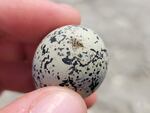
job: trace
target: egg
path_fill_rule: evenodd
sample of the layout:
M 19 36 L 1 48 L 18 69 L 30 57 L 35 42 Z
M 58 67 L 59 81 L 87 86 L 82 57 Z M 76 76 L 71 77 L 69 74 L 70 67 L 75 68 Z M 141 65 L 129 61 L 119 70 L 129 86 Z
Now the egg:
M 40 88 L 48 86 L 58 86 L 67 87 L 75 91 L 85 98 L 86 97 L 93 93 L 100 85 L 104 79 L 107 71 L 108 59 L 108 55 L 107 50 L 101 38 L 98 34 L 87 28 L 80 26 L 67 25 L 56 29 L 48 34 L 41 42 L 37 48 L 33 59 L 32 72 L 32 76 L 33 76 L 36 88 Z

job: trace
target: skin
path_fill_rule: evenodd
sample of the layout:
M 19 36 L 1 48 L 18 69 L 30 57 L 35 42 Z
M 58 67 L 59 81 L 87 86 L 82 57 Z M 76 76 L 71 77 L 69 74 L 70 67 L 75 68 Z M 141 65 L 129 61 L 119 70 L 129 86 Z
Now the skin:
M 19 105 L 25 105 L 24 108 L 26 109 L 25 112 L 18 112 L 21 113 L 26 113 L 29 109 L 30 104 L 32 104 L 31 100 L 34 100 L 36 96 L 40 95 L 37 99 L 43 99 L 45 94 L 42 92 L 47 92 L 48 95 L 56 94 L 59 92 L 65 92 L 73 99 L 78 100 L 80 106 L 75 106 L 81 111 L 76 111 L 76 113 L 85 113 L 87 110 L 84 104 L 86 103 L 86 106 L 89 107 L 95 103 L 96 99 L 96 94 L 94 93 L 88 98 L 84 99 L 84 103 L 82 98 L 76 93 L 67 89 L 58 87 L 52 87 L 44 88 L 39 90 L 35 90 L 31 76 L 31 66 L 33 56 L 35 49 L 41 40 L 46 34 L 55 29 L 64 25 L 72 24 L 76 25 L 80 24 L 80 15 L 78 11 L 67 5 L 63 4 L 58 4 L 51 2 L 47 0 L 36 0 L 36 2 L 33 0 L 13 0 L 13 2 L 10 0 L 0 0 L 0 92 L 6 89 L 18 91 L 27 93 L 24 96 L 11 103 L 11 104 L 1 109 L 0 113 L 6 113 L 14 111 L 14 112 L 19 109 Z M 59 105 L 57 109 L 62 108 Z M 79 107 L 83 107 L 80 110 Z M 74 104 L 71 105 L 74 106 Z

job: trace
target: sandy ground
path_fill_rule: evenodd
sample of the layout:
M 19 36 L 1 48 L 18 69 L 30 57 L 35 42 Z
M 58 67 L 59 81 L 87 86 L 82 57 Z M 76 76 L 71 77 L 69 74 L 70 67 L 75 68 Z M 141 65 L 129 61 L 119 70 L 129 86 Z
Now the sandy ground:
M 90 28 L 103 35 L 103 39 L 109 51 L 110 60 L 109 69 L 105 80 L 97 92 L 98 98 L 96 105 L 89 110 L 89 113 L 150 113 L 150 53 L 150 13 L 149 15 L 150 7 L 150 0 L 54 0 L 60 2 L 71 4 L 81 12 L 82 20 L 82 25 Z M 10 92 L 4 92 L 0 99 L 0 106 L 3 106 L 14 99 L 18 94 Z

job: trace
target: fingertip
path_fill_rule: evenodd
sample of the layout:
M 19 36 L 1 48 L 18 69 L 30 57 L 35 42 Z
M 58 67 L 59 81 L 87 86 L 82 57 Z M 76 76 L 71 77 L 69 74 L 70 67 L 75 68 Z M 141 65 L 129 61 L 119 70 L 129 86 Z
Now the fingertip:
M 32 106 L 30 108 L 30 112 L 35 113 L 41 113 L 45 111 L 45 109 L 47 110 L 46 113 L 53 112 L 58 113 L 62 112 L 63 113 L 86 113 L 87 111 L 86 106 L 82 98 L 78 94 L 73 91 L 66 88 L 57 87 L 53 87 L 53 88 L 50 94 L 43 93 L 39 99 L 32 103 Z M 46 87 L 45 89 L 47 89 Z M 54 105 L 56 106 L 53 106 Z
M 10 1 L 9 3 L 10 0 L 7 0 L 1 3 L 4 5 L 0 5 L 2 10 L 0 12 L 1 17 L 0 18 L 0 22 L 1 24 L 0 29 L 1 31 L 0 32 L 4 32 L 8 34 L 5 35 L 5 38 L 10 38 L 13 40 L 24 42 L 30 42 L 35 43 L 40 41 L 45 35 L 58 27 L 71 24 L 75 25 L 80 24 L 80 16 L 79 12 L 75 9 L 68 5 L 63 4 L 59 4 L 52 2 L 48 0 L 37 0 L 36 2 L 31 0 L 14 0 L 13 5 Z
M 89 96 L 90 97 L 85 98 L 85 102 L 87 106 L 87 108 L 89 108 L 93 106 L 96 102 L 96 93 L 94 91 L 94 93 Z
M 82 98 L 82 97 L 73 91 L 69 89 L 60 87 L 45 87 L 47 88 L 42 88 L 32 92 L 25 95 L 21 98 L 14 102 L 10 105 L 4 108 L 1 113 L 4 113 L 12 111 L 11 113 L 20 112 L 26 113 L 30 112 L 35 113 L 71 113 L 87 113 L 87 109 L 83 99 Z
M 61 22 L 63 23 L 70 22 L 67 24 L 71 23 L 69 24 L 79 25 L 81 21 L 81 19 L 80 12 L 76 9 L 69 5 L 65 4 L 59 4 L 59 6 L 60 6 L 62 10 L 60 11 L 65 12 L 67 13 L 63 13 L 65 14 L 63 15 L 68 17 L 65 21 L 67 22 Z

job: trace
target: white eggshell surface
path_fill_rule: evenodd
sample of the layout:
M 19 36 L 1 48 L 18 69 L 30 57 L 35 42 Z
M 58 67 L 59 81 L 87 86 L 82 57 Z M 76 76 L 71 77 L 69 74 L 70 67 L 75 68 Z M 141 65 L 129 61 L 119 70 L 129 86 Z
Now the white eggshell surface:
M 108 56 L 107 51 L 101 38 L 98 34 L 94 33 L 92 30 L 79 26 L 75 26 L 69 25 L 57 29 L 48 34 L 42 41 L 39 45 L 36 51 L 34 56 L 33 63 L 32 73 L 35 83 L 36 87 L 39 88 L 49 86 L 62 86 L 70 88 L 79 93 L 81 96 L 86 97 L 90 95 L 92 93 L 99 87 L 103 80 L 106 74 L 108 61 Z

